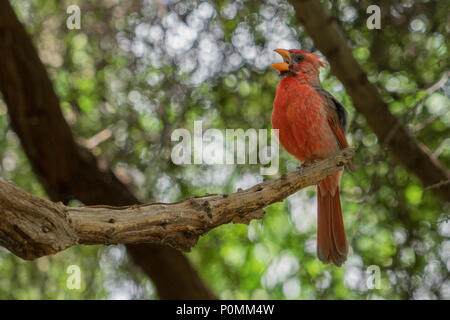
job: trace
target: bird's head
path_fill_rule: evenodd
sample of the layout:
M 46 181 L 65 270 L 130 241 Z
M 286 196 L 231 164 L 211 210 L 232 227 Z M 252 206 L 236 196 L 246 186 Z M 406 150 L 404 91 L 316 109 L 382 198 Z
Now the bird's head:
M 281 76 L 309 76 L 318 75 L 319 67 L 326 67 L 326 63 L 319 60 L 322 56 L 303 50 L 293 49 L 288 50 L 284 49 L 276 49 L 274 51 L 281 55 L 284 62 L 272 64 L 271 66 L 280 72 Z

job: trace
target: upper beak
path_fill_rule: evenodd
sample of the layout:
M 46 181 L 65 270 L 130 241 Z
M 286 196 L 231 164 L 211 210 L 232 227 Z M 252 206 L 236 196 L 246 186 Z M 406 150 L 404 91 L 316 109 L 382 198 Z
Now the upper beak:
M 290 53 L 288 50 L 284 49 L 275 49 L 277 50 L 273 50 L 282 56 L 284 62 L 282 63 L 275 63 L 270 66 L 281 72 L 284 71 L 288 71 L 289 69 L 290 57 Z

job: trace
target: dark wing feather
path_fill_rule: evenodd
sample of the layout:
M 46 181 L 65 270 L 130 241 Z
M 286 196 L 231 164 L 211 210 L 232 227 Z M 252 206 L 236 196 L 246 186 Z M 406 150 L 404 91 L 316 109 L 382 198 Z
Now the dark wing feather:
M 328 92 L 321 87 L 317 87 L 313 89 L 315 89 L 322 97 L 326 103 L 327 106 L 333 110 L 336 116 L 329 118 L 330 126 L 335 134 L 339 144 L 343 148 L 349 147 L 346 140 L 345 135 L 348 125 L 348 114 L 346 110 L 343 105 Z M 351 160 L 347 165 L 349 171 L 353 172 L 354 170 Z
M 320 94 L 327 104 L 328 106 L 332 107 L 337 114 L 338 116 L 339 122 L 341 126 L 344 133 L 346 133 L 348 124 L 348 114 L 345 108 L 337 99 L 332 96 L 333 95 L 321 87 L 315 87 L 314 89 Z
M 332 109 L 336 113 L 338 117 L 339 123 L 344 134 L 347 130 L 348 121 L 348 114 L 344 106 L 335 98 L 327 91 L 320 86 L 318 87 L 314 87 L 314 88 L 318 94 L 319 93 L 324 100 L 327 106 Z
M 332 97 L 332 101 L 333 101 L 338 115 L 339 121 L 344 132 L 345 134 L 348 128 L 348 114 L 346 110 L 343 105 L 338 102 L 334 97 Z

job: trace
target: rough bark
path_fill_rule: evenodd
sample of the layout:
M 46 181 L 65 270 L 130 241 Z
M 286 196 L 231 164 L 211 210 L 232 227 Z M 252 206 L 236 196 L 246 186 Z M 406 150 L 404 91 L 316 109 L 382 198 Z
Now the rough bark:
M 248 223 L 253 219 L 263 219 L 264 213 L 263 208 L 275 202 L 280 201 L 302 188 L 317 184 L 328 176 L 342 170 L 345 164 L 350 160 L 354 153 L 352 147 L 341 151 L 333 157 L 301 168 L 299 172 L 284 173 L 279 179 L 266 181 L 244 191 L 240 190 L 236 193 L 220 195 L 207 195 L 188 199 L 174 203 L 155 203 L 118 207 L 102 205 L 74 207 L 65 206 L 62 202 L 56 203 L 30 195 L 16 186 L 0 179 L 0 243 L 13 253 L 28 260 L 55 253 L 77 244 L 100 244 L 107 245 L 121 243 L 128 244 L 149 243 L 166 244 L 183 251 L 188 251 L 197 244 L 198 238 L 212 229 L 227 223 Z
M 425 187 L 439 184 L 450 179 L 450 170 L 443 166 L 427 147 L 415 138 L 407 128 L 402 125 L 400 121 L 393 116 L 387 104 L 382 98 L 376 87 L 368 81 L 367 76 L 353 56 L 347 39 L 334 18 L 331 17 L 321 5 L 319 0 L 288 0 L 294 6 L 297 18 L 314 41 L 315 45 L 326 57 L 330 63 L 332 72 L 336 75 L 343 84 L 347 92 L 353 101 L 355 109 L 365 117 L 367 122 L 382 144 L 386 145 L 389 151 L 401 165 L 420 179 Z M 433 192 L 445 201 L 450 201 L 450 184 L 441 184 L 439 188 L 432 188 Z M 376 30 L 372 32 L 380 32 Z
M 46 71 L 32 43 L 23 26 L 18 20 L 8 1 L 0 0 L 0 89 L 8 108 L 11 125 L 19 137 L 23 148 L 37 177 L 52 200 L 66 202 L 72 199 L 77 199 L 87 205 L 94 205 L 99 203 L 118 206 L 135 204 L 139 201 L 105 164 L 101 164 L 87 149 L 79 147 L 75 142 L 70 129 L 61 112 L 59 102 Z M 134 260 L 152 278 L 161 299 L 212 299 L 217 298 L 202 281 L 188 259 L 178 251 L 168 247 L 154 244 L 142 244 L 131 248 L 129 252 Z M 185 272 L 179 273 L 181 267 Z M 174 280 L 167 282 L 169 278 Z

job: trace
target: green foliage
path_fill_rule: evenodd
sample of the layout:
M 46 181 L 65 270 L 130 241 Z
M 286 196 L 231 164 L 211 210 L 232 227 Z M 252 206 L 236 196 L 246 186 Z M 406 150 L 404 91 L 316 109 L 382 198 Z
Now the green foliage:
M 272 49 L 286 46 L 314 50 L 313 43 L 295 21 L 293 8 L 283 1 L 226 1 L 204 2 L 195 0 L 172 2 L 166 7 L 152 2 L 130 1 L 93 1 L 15 0 L 13 6 L 32 37 L 49 72 L 66 118 L 82 144 L 106 128 L 111 136 L 89 147 L 96 156 L 107 161 L 122 179 L 133 182 L 135 191 L 149 201 L 176 201 L 193 195 L 234 192 L 238 187 L 248 187 L 262 180 L 257 165 L 215 166 L 176 166 L 170 161 L 171 133 L 175 128 L 186 128 L 192 132 L 194 120 L 201 120 L 210 128 L 270 128 L 270 117 L 278 76 L 267 66 L 277 58 Z M 449 208 L 422 186 L 419 180 L 397 164 L 384 149 L 361 115 L 357 113 L 339 81 L 327 70 L 321 74 L 323 86 L 348 108 L 350 116 L 349 142 L 356 148 L 355 173 L 343 175 L 342 190 L 344 218 L 352 253 L 343 269 L 321 264 L 315 256 L 315 194 L 313 188 L 301 191 L 284 202 L 270 206 L 263 221 L 253 221 L 249 226 L 227 225 L 213 230 L 201 239 L 189 257 L 205 280 L 222 299 L 361 299 L 450 298 L 450 229 L 448 220 Z M 324 1 L 351 41 L 354 55 L 390 106 L 390 110 L 448 167 L 450 163 L 449 132 L 450 119 L 448 85 L 432 86 L 445 76 L 449 54 L 448 21 L 444 1 L 399 1 L 380 3 L 384 13 L 381 31 L 366 28 L 366 1 Z M 79 246 L 53 256 L 27 263 L 1 249 L 0 254 L 0 298 L 39 299 L 157 298 L 151 282 L 127 260 L 123 246 L 97 247 Z M 37 196 L 46 196 L 33 173 L 8 122 L 4 103 L 0 99 L 0 175 Z M 67 5 L 80 4 L 83 19 L 81 30 L 67 30 L 65 23 Z M 67 266 L 77 264 L 82 270 L 82 289 L 73 291 L 66 288 Z M 371 290 L 366 287 L 366 270 L 369 265 L 378 265 L 381 271 L 381 288 Z M 282 151 L 279 174 L 296 169 L 296 159 Z

